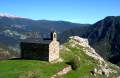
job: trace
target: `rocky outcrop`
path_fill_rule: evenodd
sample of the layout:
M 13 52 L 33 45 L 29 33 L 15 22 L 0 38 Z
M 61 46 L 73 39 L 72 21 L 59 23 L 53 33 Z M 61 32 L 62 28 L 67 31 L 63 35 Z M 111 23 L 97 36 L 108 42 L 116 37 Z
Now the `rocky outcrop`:
M 72 70 L 71 66 L 68 66 L 62 69 L 62 70 L 58 72 L 54 75 L 50 78 L 55 78 L 63 75 L 68 73 L 68 72 Z
M 98 74 L 102 75 L 103 74 L 107 76 L 105 77 L 110 77 L 108 76 L 112 73 L 117 73 L 117 71 L 113 69 L 112 70 L 109 66 L 109 63 L 104 60 L 93 48 L 89 45 L 88 39 L 82 38 L 78 36 L 73 36 L 69 38 L 74 41 L 74 44 L 77 44 L 83 47 L 83 49 L 87 55 L 91 57 L 98 62 L 98 66 L 97 64 L 98 68 L 94 68 L 94 70 L 92 72 L 96 73 L 93 75 Z M 113 66 L 117 68 L 117 66 L 113 65 Z M 111 63 L 111 65 L 112 65 L 112 64 Z M 118 66 L 118 68 L 119 68 L 119 67 Z
M 69 37 L 75 40 L 77 44 L 78 43 L 81 47 L 82 45 L 84 49 L 83 49 L 86 53 L 87 55 L 92 57 L 97 60 L 105 62 L 104 61 L 104 59 L 97 53 L 95 51 L 89 44 L 88 40 L 84 38 L 82 38 L 78 36 L 72 36 L 74 37 Z

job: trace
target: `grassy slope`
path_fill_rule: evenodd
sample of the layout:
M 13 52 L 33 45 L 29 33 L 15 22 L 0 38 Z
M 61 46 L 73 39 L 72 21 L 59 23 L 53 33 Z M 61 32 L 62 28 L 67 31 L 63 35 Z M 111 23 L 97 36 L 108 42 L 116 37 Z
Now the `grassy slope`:
M 46 62 L 31 60 L 6 60 L 4 61 L 0 61 L 0 78 L 24 78 L 29 77 L 26 75 L 30 75 L 32 74 L 38 77 L 34 77 L 36 78 L 50 78 L 53 74 L 57 72 L 66 65 L 63 63 L 53 64 L 49 64 L 51 63 Z

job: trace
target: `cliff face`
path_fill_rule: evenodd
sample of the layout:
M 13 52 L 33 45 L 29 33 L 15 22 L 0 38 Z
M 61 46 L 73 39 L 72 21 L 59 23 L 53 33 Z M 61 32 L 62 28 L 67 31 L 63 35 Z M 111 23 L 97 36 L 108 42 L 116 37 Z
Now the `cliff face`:
M 119 64 L 120 60 L 119 56 L 120 58 L 120 16 L 114 17 L 115 16 L 110 16 L 108 17 L 107 17 L 104 19 L 96 23 L 92 26 L 92 28 L 91 32 L 88 33 L 88 37 L 90 44 L 94 47 L 96 51 L 106 59 L 112 62 L 112 63 Z

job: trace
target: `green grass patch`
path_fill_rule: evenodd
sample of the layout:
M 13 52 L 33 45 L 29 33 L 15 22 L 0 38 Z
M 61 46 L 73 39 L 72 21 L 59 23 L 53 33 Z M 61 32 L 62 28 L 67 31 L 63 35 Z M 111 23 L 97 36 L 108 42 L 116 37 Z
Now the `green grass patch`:
M 62 63 L 51 64 L 47 62 L 40 61 L 34 60 L 2 60 L 4 61 L 0 61 L 0 78 L 17 78 L 24 77 L 26 74 L 26 77 L 29 73 L 34 75 L 34 74 L 39 76 L 39 78 L 49 78 L 54 74 L 64 67 L 66 64 Z

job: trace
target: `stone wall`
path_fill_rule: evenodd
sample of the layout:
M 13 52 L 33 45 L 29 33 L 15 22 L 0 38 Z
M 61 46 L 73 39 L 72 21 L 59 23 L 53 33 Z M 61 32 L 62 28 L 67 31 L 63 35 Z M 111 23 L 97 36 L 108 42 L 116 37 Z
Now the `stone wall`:
M 55 60 L 59 59 L 59 42 L 55 40 L 53 40 L 49 45 L 49 62 L 55 61 Z
M 49 53 L 49 44 L 45 44 L 35 43 L 21 43 L 21 58 L 24 59 L 31 59 L 40 60 L 44 60 L 48 61 Z

